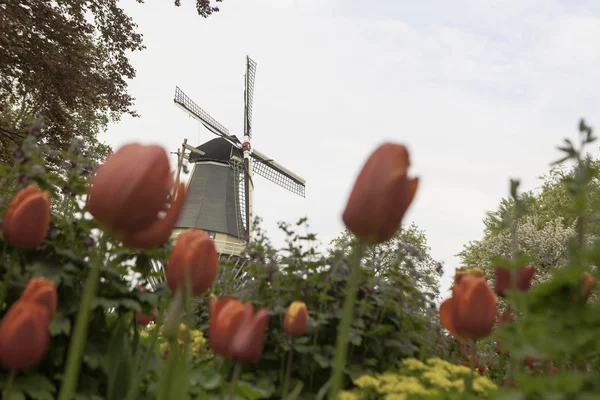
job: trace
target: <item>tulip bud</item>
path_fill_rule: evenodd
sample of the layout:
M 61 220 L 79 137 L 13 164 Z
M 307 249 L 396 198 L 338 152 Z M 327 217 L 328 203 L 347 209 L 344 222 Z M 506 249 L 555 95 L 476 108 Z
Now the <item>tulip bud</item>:
M 51 221 L 51 208 L 50 210 L 51 197 L 50 193 L 46 191 L 42 191 L 32 184 L 27 187 L 19 191 L 11 200 L 5 213 L 2 226 L 4 239 L 14 247 L 22 249 L 30 249 L 34 248 L 43 242 L 49 230 Z
M 0 323 L 0 363 L 6 368 L 12 370 L 20 370 L 29 368 L 39 363 L 46 353 L 50 341 L 49 324 L 50 320 L 47 308 L 35 302 L 22 301 L 20 300 L 13 304 Z
M 154 145 L 146 146 L 134 143 L 122 147 L 108 158 L 105 164 L 98 168 L 88 191 L 87 210 L 93 215 L 103 228 L 126 246 L 146 250 L 158 246 L 167 240 L 183 206 L 185 194 L 185 184 L 175 184 L 166 152 L 162 147 Z M 157 218 L 167 203 L 171 203 L 167 213 L 162 219 Z M 176 192 L 176 196 L 172 198 L 172 192 Z
M 511 289 L 516 289 L 521 291 L 525 291 L 529 290 L 535 270 L 535 266 L 530 266 L 528 267 L 521 267 L 516 271 L 517 277 L 515 284 L 517 286 L 513 288 L 512 278 L 513 270 L 502 267 L 496 267 L 495 270 L 496 275 L 495 290 L 497 295 L 501 297 L 505 297 L 505 291 Z
M 342 217 L 343 221 L 347 228 L 366 244 L 378 244 L 389 240 L 397 231 L 403 218 L 415 195 L 418 187 L 419 178 L 408 178 L 409 154 L 405 146 L 391 143 L 384 143 L 373 152 L 364 165 L 356 180 Z
M 305 303 L 297 301 L 294 301 L 288 308 L 286 315 L 285 315 L 283 328 L 286 333 L 293 336 L 303 336 L 307 328 L 308 322 L 308 312 Z
M 211 300 L 210 307 L 209 341 L 213 352 L 231 360 L 232 354 L 231 344 L 238 329 L 243 321 L 245 309 L 244 303 L 232 297 L 224 297 L 217 300 Z
M 21 300 L 35 302 L 43 306 L 48 310 L 48 314 L 51 321 L 56 312 L 58 300 L 57 297 L 57 289 L 53 282 L 44 278 L 39 277 L 30 279 L 21 296 Z
M 597 283 L 596 279 L 592 275 L 587 272 L 583 272 L 580 294 L 580 298 L 586 301 L 590 295 L 592 290 L 594 289 Z M 573 296 L 573 301 L 577 301 L 577 296 Z
M 487 336 L 492 332 L 496 311 L 496 298 L 487 284 L 485 278 L 470 276 L 463 277 L 459 284 L 453 288 L 453 294 L 451 308 L 452 315 L 451 316 L 453 328 L 460 337 L 470 339 L 479 339 Z
M 218 259 L 214 241 L 210 238 L 206 232 L 196 229 L 188 229 L 179 236 L 166 266 L 166 277 L 168 285 L 172 291 L 185 287 L 185 279 L 189 272 L 193 296 L 199 296 L 210 288 L 216 276 L 218 267 Z
M 152 322 L 156 321 L 156 316 L 158 313 L 158 309 L 154 309 L 154 315 L 149 315 L 138 312 L 136 314 L 136 323 L 144 327 L 148 325 Z
M 246 304 L 244 314 L 243 320 L 234 337 L 231 345 L 233 358 L 234 360 L 249 363 L 255 363 L 259 361 L 262 354 L 265 338 L 269 320 L 269 312 L 265 309 L 261 309 L 255 315 L 251 304 Z

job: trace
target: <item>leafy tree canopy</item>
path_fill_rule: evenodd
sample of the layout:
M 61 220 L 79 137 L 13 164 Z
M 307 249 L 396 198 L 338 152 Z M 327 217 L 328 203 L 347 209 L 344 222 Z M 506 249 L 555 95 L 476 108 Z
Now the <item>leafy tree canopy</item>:
M 133 21 L 120 6 L 118 0 L 0 0 L 0 163 L 9 164 L 13 161 L 12 148 L 21 143 L 36 116 L 42 114 L 45 119 L 46 127 L 44 141 L 56 150 L 66 150 L 75 136 L 85 137 L 87 142 L 95 146 L 96 136 L 111 121 L 118 121 L 123 114 L 138 116 L 133 107 L 134 98 L 129 94 L 127 80 L 135 78 L 135 71 L 128 58 L 128 53 L 143 50 L 142 37 Z M 219 9 L 211 6 L 209 0 L 196 0 L 197 11 L 201 16 L 206 17 Z

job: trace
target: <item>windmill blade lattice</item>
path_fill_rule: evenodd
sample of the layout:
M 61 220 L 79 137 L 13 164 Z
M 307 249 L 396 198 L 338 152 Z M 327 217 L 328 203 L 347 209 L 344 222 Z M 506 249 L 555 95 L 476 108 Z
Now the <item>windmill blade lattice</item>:
M 212 117 L 192 100 L 177 86 L 175 93 L 174 102 L 181 108 L 188 112 L 193 117 L 203 124 L 205 127 L 215 134 L 224 138 L 229 141 L 235 146 L 239 147 L 240 143 L 236 136 L 230 135 L 229 130 L 222 125 Z
M 257 64 L 251 58 L 247 56 L 246 86 L 246 97 L 245 101 L 246 107 L 246 119 L 245 134 L 250 137 L 252 136 L 252 116 L 253 102 L 254 88 L 256 73 L 256 68 Z
M 261 153 L 253 152 L 251 155 L 254 161 L 252 165 L 252 169 L 254 173 L 302 197 L 305 197 L 305 181 L 289 172 L 285 168 L 263 156 Z

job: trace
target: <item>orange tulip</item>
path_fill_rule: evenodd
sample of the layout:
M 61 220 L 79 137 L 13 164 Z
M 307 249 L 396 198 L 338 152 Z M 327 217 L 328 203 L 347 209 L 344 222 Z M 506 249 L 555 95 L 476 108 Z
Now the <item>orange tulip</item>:
M 408 178 L 409 156 L 407 148 L 401 144 L 385 143 L 376 149 L 367 160 L 357 178 L 342 216 L 343 221 L 347 228 L 366 244 L 378 244 L 389 240 L 397 231 L 408 208 L 412 202 L 417 190 L 419 178 Z
M 167 154 L 163 148 L 155 145 L 145 146 L 136 143 L 126 145 L 110 156 L 102 167 L 97 170 L 88 193 L 87 209 L 107 231 L 126 246 L 133 248 L 150 249 L 160 245 L 167 240 L 183 206 L 185 195 L 185 187 L 183 183 L 176 185 L 171 171 Z M 171 203 L 164 217 L 160 220 L 158 216 L 169 202 Z M 173 199 L 171 194 L 176 191 L 176 195 Z
M 49 344 L 50 338 L 49 326 L 50 318 L 46 307 L 35 302 L 23 301 L 18 301 L 13 304 L 0 323 L 0 362 L 5 368 L 13 370 L 20 370 L 32 367 L 40 362 L 46 353 Z
M 587 299 L 591 293 L 591 292 L 595 287 L 597 283 L 596 279 L 592 277 L 592 275 L 587 272 L 583 273 L 581 294 L 584 300 L 588 300 Z
M 248 363 L 255 363 L 259 361 L 263 350 L 269 319 L 269 312 L 265 309 L 261 309 L 255 314 L 251 304 L 245 303 L 244 318 L 233 339 L 231 346 L 234 360 Z
M 149 315 L 138 312 L 136 314 L 136 323 L 142 326 L 146 326 L 152 322 L 156 321 L 156 316 L 158 313 L 158 308 L 156 308 L 153 313 L 153 315 Z
M 243 320 L 245 308 L 244 303 L 232 297 L 224 297 L 217 300 L 211 298 L 210 309 L 209 341 L 213 352 L 231 360 L 232 354 L 231 344 L 238 329 Z
M 496 309 L 496 298 L 487 283 L 485 277 L 478 277 L 471 275 L 466 275 L 461 278 L 459 283 L 453 287 L 453 296 L 442 303 L 439 311 L 440 321 L 445 328 L 457 339 L 463 341 L 470 339 L 476 340 L 487 336 L 491 333 L 495 319 Z
M 3 231 L 4 239 L 13 246 L 22 249 L 29 249 L 34 248 L 43 242 L 49 230 L 51 221 L 51 208 L 50 210 L 51 197 L 50 193 L 46 191 L 42 191 L 33 185 L 29 185 L 28 187 L 19 191 L 11 200 L 5 213 L 2 227 Z
M 165 269 L 167 282 L 172 291 L 184 287 L 187 269 L 190 277 L 193 296 L 198 296 L 205 292 L 212 284 L 217 274 L 218 262 L 217 254 L 214 242 L 205 232 L 197 229 L 188 229 L 178 237 Z
M 495 270 L 496 277 L 495 288 L 496 294 L 501 297 L 504 297 L 506 290 L 512 289 L 512 270 L 502 267 L 496 267 Z M 523 291 L 529 290 L 535 270 L 534 266 L 520 267 L 517 271 L 516 289 Z
M 52 281 L 41 277 L 31 278 L 23 292 L 20 299 L 24 301 L 31 301 L 39 304 L 43 306 L 47 309 L 50 320 L 54 317 L 57 309 L 58 297 L 56 287 Z
M 251 304 L 242 302 L 232 297 L 224 297 L 217 300 L 211 299 L 210 308 L 211 312 L 209 332 L 209 341 L 213 352 L 226 358 L 244 362 L 255 362 L 259 360 L 262 352 L 269 317 L 267 309 L 261 309 L 255 314 Z
M 308 322 L 308 312 L 305 303 L 296 301 L 289 306 L 286 314 L 284 320 L 283 328 L 286 333 L 293 336 L 299 336 L 304 335 L 307 328 Z

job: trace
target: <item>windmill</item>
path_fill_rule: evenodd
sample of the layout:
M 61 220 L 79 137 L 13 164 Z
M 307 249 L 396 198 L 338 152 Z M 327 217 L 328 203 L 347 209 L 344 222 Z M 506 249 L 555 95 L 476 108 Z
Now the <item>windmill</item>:
M 277 162 L 256 150 L 250 144 L 252 136 L 252 113 L 256 63 L 246 55 L 244 107 L 243 141 L 240 140 L 188 97 L 180 88 L 176 87 L 174 100 L 175 104 L 197 120 L 217 137 L 197 147 L 190 146 L 185 139 L 178 154 L 178 178 L 184 158 L 192 165 L 188 181 L 186 197 L 182 212 L 174 228 L 173 237 L 187 229 L 196 228 L 204 230 L 215 240 L 217 250 L 223 257 L 239 256 L 251 239 L 253 212 L 252 201 L 254 185 L 253 180 L 254 175 L 259 175 L 301 197 L 305 197 L 305 180 L 287 169 Z

